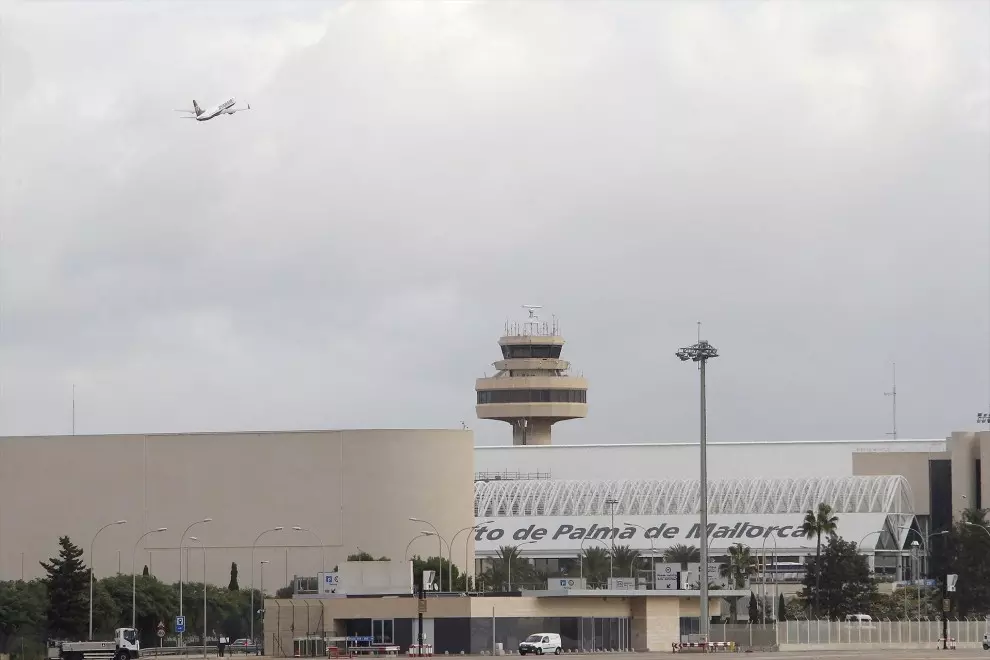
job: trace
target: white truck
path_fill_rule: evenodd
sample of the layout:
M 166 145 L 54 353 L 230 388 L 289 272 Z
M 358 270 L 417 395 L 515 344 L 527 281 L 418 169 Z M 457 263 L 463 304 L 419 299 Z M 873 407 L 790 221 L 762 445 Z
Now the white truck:
M 134 660 L 140 657 L 140 645 L 137 630 L 132 628 L 121 628 L 115 630 L 113 641 L 49 641 L 47 656 L 49 660 Z

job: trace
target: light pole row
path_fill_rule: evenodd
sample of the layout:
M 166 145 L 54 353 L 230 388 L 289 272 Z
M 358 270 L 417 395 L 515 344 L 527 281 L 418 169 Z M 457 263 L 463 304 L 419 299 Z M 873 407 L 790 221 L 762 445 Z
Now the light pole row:
M 179 616 L 183 614 L 183 594 L 182 551 L 187 540 L 198 543 L 202 546 L 204 554 L 204 641 L 205 643 L 206 607 L 206 546 L 197 536 L 186 536 L 192 528 L 198 525 L 212 522 L 213 518 L 205 518 L 191 523 L 184 531 L 179 544 Z M 95 576 L 93 567 L 95 543 L 100 533 L 111 526 L 126 524 L 127 520 L 118 520 L 101 526 L 94 535 L 90 547 L 89 588 L 89 626 L 88 639 L 93 640 L 93 616 Z M 142 540 L 152 534 L 168 531 L 167 526 L 146 531 L 137 540 L 132 549 L 132 628 L 136 628 L 136 551 Z M 251 627 L 252 641 L 254 641 L 253 627 L 254 619 L 254 586 L 253 582 L 254 572 L 254 551 L 258 541 L 265 533 L 284 530 L 280 526 L 263 531 L 255 540 L 252 549 Z M 311 529 L 293 525 L 292 530 L 312 534 L 318 541 L 321 547 L 323 572 L 326 573 L 325 548 L 321 538 Z M 181 647 L 182 633 L 179 634 L 179 643 Z

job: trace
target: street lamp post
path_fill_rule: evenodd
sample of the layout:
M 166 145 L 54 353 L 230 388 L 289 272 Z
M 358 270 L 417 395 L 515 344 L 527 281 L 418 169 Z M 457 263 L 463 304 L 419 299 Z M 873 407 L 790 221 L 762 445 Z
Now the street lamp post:
M 199 543 L 203 550 L 204 571 L 203 578 L 203 627 L 202 642 L 203 658 L 207 658 L 207 559 L 205 542 L 194 536 L 189 536 L 188 540 Z
M 511 592 L 511 583 L 512 553 L 510 553 L 508 559 L 508 592 L 512 593 Z M 519 543 L 516 547 L 516 552 L 523 545 L 536 543 L 536 540 L 530 540 Z M 521 556 L 521 552 L 519 552 L 520 558 Z
M 306 532 L 313 535 L 317 539 L 320 544 L 322 559 L 322 563 L 323 573 L 326 574 L 325 549 L 323 543 L 321 539 L 313 530 L 299 526 L 292 526 L 293 531 Z
M 281 526 L 277 526 L 272 528 L 264 530 L 258 534 L 252 545 L 251 560 L 251 584 L 250 607 L 251 611 L 250 620 L 250 627 L 251 643 L 256 645 L 256 640 L 254 634 L 254 623 L 256 615 L 254 607 L 254 564 L 255 562 L 254 557 L 255 547 L 262 536 L 268 533 L 277 531 L 281 531 L 285 528 Z
M 706 369 L 707 361 L 718 357 L 717 349 L 707 341 L 699 339 L 696 344 L 679 349 L 674 355 L 682 361 L 692 361 L 699 364 L 700 374 L 700 495 L 699 499 L 701 540 L 700 547 L 700 559 L 702 576 L 699 580 L 700 592 L 700 637 L 703 642 L 707 642 L 709 626 L 708 575 L 707 474 L 706 438 L 707 434 L 706 421 Z
M 89 613 L 89 632 L 88 637 L 90 641 L 93 639 L 93 602 L 94 580 L 94 572 L 93 568 L 94 558 L 94 548 L 96 539 L 103 530 L 111 526 L 125 524 L 127 520 L 119 520 L 107 524 L 100 528 L 93 537 L 91 544 L 90 558 Z
M 435 525 L 428 521 L 410 516 L 409 521 L 418 522 L 429 525 L 433 530 L 438 539 L 439 551 L 438 558 L 441 564 L 438 571 L 438 591 L 442 593 L 442 570 L 443 544 L 446 542 L 440 534 Z M 450 548 L 450 544 L 448 543 L 448 548 Z
M 614 523 L 615 511 L 615 506 L 619 503 L 617 499 L 610 497 L 605 500 L 606 505 L 610 506 L 611 512 L 610 535 L 611 536 L 610 543 L 610 579 L 614 579 L 614 574 L 615 532 L 614 534 L 615 527 Z
M 453 590 L 452 571 L 452 549 L 454 542 L 459 534 L 465 531 L 476 529 L 479 525 L 493 524 L 494 520 L 487 520 L 471 526 L 460 529 L 454 534 L 448 546 L 448 588 Z M 465 592 L 468 592 L 468 563 L 469 561 L 468 554 L 470 542 L 469 537 L 465 539 L 465 563 L 464 567 L 465 587 Z
M 205 524 L 213 521 L 208 517 L 201 520 L 196 521 L 190 524 L 185 530 L 180 538 L 179 551 L 179 615 L 182 616 L 183 612 L 183 587 L 182 564 L 182 549 L 188 533 L 193 527 L 199 524 Z M 183 633 L 179 633 L 179 637 L 178 646 L 182 647 Z
M 264 616 L 265 610 L 265 595 L 264 588 L 263 571 L 264 565 L 269 563 L 269 560 L 262 560 L 259 562 L 260 582 L 260 592 L 262 603 L 261 612 Z M 264 649 L 264 640 L 262 640 L 261 648 Z M 262 616 L 262 622 L 264 619 Z
M 584 559 L 583 551 L 584 543 L 589 540 L 598 542 L 602 544 L 608 550 L 608 545 L 606 544 L 600 539 L 586 537 L 582 539 L 582 540 L 579 546 L 580 575 L 580 578 L 583 579 L 583 557 Z
M 132 552 L 132 628 L 136 628 L 136 551 L 137 547 L 144 538 L 151 534 L 167 531 L 166 527 L 156 529 L 147 531 L 135 542 Z
M 765 613 L 766 607 L 767 591 L 766 587 L 767 569 L 766 542 L 771 536 L 774 540 L 773 556 L 774 568 L 776 568 L 777 558 L 777 547 L 776 535 L 764 536 L 761 550 L 763 574 L 761 581 L 761 601 L 762 605 L 761 612 L 762 624 L 765 625 L 766 621 Z M 777 596 L 777 588 L 775 570 L 773 573 L 774 592 L 771 607 L 772 617 L 776 623 L 775 611 Z
M 433 532 L 427 531 L 420 531 L 416 536 L 411 539 L 407 545 L 404 556 L 404 561 L 409 561 L 409 549 L 414 541 L 420 538 L 428 536 L 434 536 Z
M 655 590 L 655 546 L 653 537 L 648 537 L 651 547 L 651 576 L 650 580 L 651 588 Z M 643 529 L 645 534 L 649 531 L 645 526 L 627 521 L 623 521 L 624 525 Z

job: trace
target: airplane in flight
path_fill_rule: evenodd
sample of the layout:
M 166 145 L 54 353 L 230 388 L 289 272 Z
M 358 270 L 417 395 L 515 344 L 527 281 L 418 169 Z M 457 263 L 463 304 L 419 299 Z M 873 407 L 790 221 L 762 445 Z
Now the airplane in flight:
M 196 100 L 192 100 L 193 110 L 180 109 L 175 111 L 189 113 L 189 115 L 181 118 L 187 118 L 194 119 L 198 121 L 207 121 L 221 115 L 227 114 L 231 115 L 238 111 L 251 110 L 250 103 L 246 104 L 246 108 L 235 108 L 235 98 L 231 98 L 226 101 L 209 109 L 205 110 L 200 107 Z

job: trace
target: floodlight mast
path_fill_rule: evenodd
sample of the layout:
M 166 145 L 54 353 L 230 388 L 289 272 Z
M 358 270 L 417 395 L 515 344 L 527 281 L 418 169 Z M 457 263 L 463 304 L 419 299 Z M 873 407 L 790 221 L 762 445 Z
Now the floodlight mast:
M 679 360 L 698 362 L 700 372 L 700 490 L 699 497 L 700 527 L 700 567 L 699 571 L 700 603 L 699 632 L 701 641 L 707 642 L 709 638 L 708 563 L 707 478 L 706 431 L 706 365 L 708 360 L 718 357 L 717 349 L 708 342 L 700 339 L 696 344 L 679 349 L 675 355 Z

